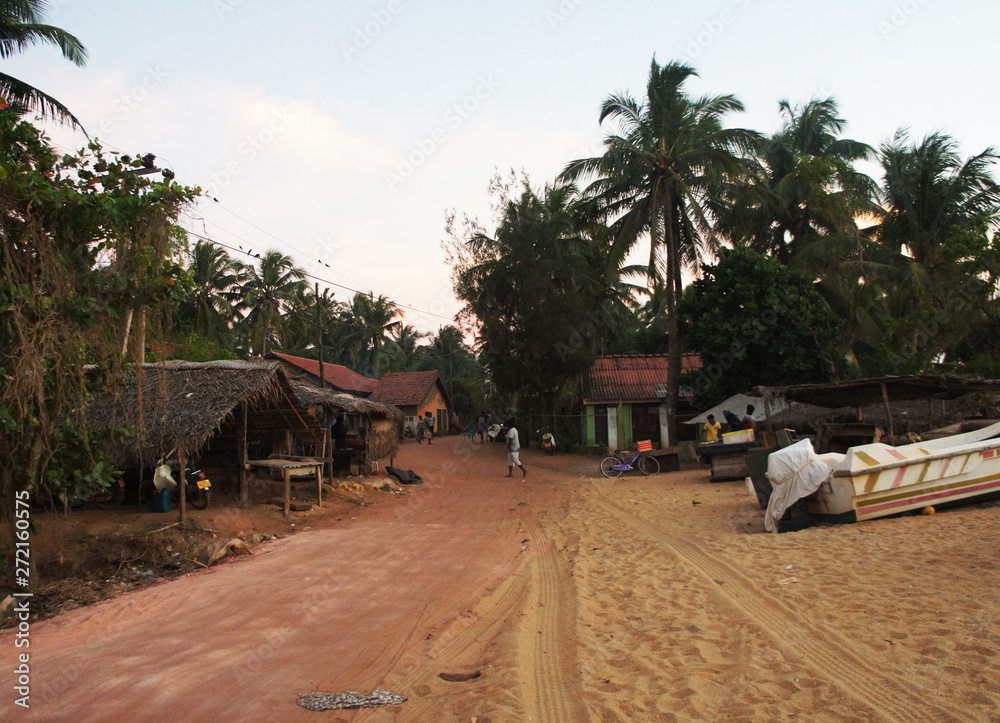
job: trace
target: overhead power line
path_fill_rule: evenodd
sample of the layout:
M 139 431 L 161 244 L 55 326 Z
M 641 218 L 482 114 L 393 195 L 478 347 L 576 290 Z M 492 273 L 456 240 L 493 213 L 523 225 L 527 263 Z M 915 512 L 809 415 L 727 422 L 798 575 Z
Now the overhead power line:
M 229 250 L 240 255 L 245 254 L 252 257 L 260 258 L 260 254 L 253 254 L 251 249 L 242 249 L 217 240 L 188 228 L 184 228 L 188 233 L 195 237 Z M 367 296 L 375 293 L 363 291 L 318 276 L 302 270 L 304 276 L 313 280 L 357 294 Z M 404 304 L 393 302 L 397 307 L 418 313 L 452 322 L 453 318 L 448 317 Z

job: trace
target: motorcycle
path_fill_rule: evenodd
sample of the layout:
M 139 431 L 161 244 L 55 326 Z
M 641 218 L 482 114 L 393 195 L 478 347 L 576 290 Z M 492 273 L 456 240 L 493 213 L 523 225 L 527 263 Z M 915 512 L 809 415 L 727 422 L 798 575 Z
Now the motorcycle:
M 202 470 L 193 470 L 185 467 L 185 499 L 187 504 L 194 509 L 201 510 L 206 509 L 210 501 L 211 487 L 211 482 Z M 166 489 L 176 492 L 177 482 L 173 477 L 171 466 L 167 464 L 160 464 L 154 472 L 153 485 L 157 491 Z
M 547 455 L 553 455 L 556 445 L 555 439 L 553 433 L 547 432 L 542 435 L 542 446 Z

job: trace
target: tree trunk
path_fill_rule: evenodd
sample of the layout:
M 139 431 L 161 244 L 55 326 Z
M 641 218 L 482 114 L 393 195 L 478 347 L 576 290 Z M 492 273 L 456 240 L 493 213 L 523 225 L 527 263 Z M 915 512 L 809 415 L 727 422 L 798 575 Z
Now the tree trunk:
M 677 288 L 679 284 L 679 267 L 677 230 L 675 226 L 675 201 L 671 198 L 663 205 L 664 231 L 664 243 L 667 259 L 666 301 L 668 318 L 668 368 L 667 391 L 667 429 L 670 446 L 676 446 L 678 439 L 678 422 L 677 417 L 679 402 L 679 392 L 681 368 L 681 349 L 678 317 L 677 312 Z

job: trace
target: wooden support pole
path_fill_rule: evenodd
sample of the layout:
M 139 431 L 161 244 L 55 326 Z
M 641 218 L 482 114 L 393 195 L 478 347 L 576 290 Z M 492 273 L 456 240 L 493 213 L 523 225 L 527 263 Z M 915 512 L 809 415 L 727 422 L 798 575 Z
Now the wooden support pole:
M 245 508 L 249 507 L 248 490 L 247 465 L 248 458 L 247 443 L 247 405 L 243 405 L 238 446 L 239 461 L 238 466 L 239 500 L 239 504 L 241 508 Z
M 894 425 L 891 407 L 885 382 L 883 380 L 880 384 L 889 423 L 890 443 L 895 436 L 894 429 Z
M 178 448 L 178 460 L 180 469 L 179 474 L 179 481 L 177 487 L 179 498 L 179 512 L 180 510 L 179 524 L 183 525 L 186 520 L 186 456 L 184 450 Z
M 284 516 L 288 517 L 290 509 L 290 469 L 286 468 L 282 468 L 282 475 L 284 483 Z
M 334 476 L 333 443 L 332 433 L 333 421 L 335 417 L 332 413 L 329 407 L 324 407 L 325 427 L 323 431 L 323 445 L 324 453 L 322 461 L 324 461 L 326 466 L 326 474 L 331 480 Z M 326 456 L 328 451 L 329 457 Z
M 322 463 L 317 464 L 315 469 L 316 473 L 318 491 L 318 506 L 322 507 L 323 468 L 324 464 Z

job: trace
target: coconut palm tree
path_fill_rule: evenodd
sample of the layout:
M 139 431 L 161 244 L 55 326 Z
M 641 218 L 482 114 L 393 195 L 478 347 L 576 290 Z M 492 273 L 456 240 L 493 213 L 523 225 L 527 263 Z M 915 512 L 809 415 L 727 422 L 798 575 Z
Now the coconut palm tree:
M 76 37 L 61 29 L 41 22 L 42 17 L 48 6 L 47 0 L 0 0 L 0 60 L 7 59 L 35 44 L 46 44 L 58 47 L 64 58 L 82 67 L 87 60 L 87 51 Z M 82 129 L 80 122 L 61 102 L 40 90 L 7 74 L 0 72 L 0 107 L 9 105 L 19 112 L 38 112 L 42 117 L 52 118 Z
M 373 293 L 365 294 L 357 293 L 351 303 L 351 314 L 357 323 L 357 333 L 363 344 L 365 358 L 363 362 L 364 368 L 361 373 L 372 375 L 376 372 L 376 359 L 383 345 L 390 340 L 390 336 L 402 326 L 399 307 L 393 302 L 383 295 L 375 297 Z
M 242 288 L 242 302 L 249 310 L 241 324 L 248 351 L 253 354 L 267 355 L 268 347 L 282 346 L 285 341 L 285 311 L 293 305 L 306 288 L 305 271 L 295 266 L 291 258 L 275 250 L 270 250 L 260 259 L 259 268 L 249 267 Z
M 717 230 L 732 241 L 746 243 L 760 251 L 771 253 L 786 263 L 818 236 L 854 232 L 857 217 L 877 215 L 877 183 L 854 167 L 854 162 L 874 157 L 874 150 L 866 144 L 840 137 L 847 122 L 840 116 L 834 98 L 814 99 L 803 105 L 794 107 L 785 99 L 778 104 L 784 120 L 783 127 L 762 145 L 758 165 L 752 174 L 729 185 L 728 203 L 716 213 L 719 222 Z
M 1000 225 L 1000 187 L 989 172 L 1000 157 L 991 147 L 964 160 L 958 154 L 956 142 L 946 134 L 932 133 L 918 143 L 911 142 L 905 129 L 899 131 L 879 149 L 884 175 L 880 198 L 885 213 L 875 233 L 878 243 L 888 254 L 884 286 L 901 291 L 896 316 L 911 319 L 905 351 L 910 354 L 924 353 L 931 356 L 967 330 L 984 304 L 994 295 L 998 259 L 990 234 Z
M 237 318 L 237 311 L 242 300 L 241 285 L 248 268 L 242 263 L 231 258 L 225 250 L 209 241 L 199 240 L 192 250 L 189 269 L 194 286 L 187 300 L 187 312 L 192 318 L 195 330 L 203 336 L 214 340 L 224 347 L 229 346 L 227 337 Z
M 669 321 L 668 429 L 670 440 L 678 440 L 677 409 L 681 368 L 681 346 L 676 308 L 681 286 L 682 261 L 697 266 L 703 248 L 712 249 L 717 240 L 711 228 L 710 210 L 705 203 L 710 187 L 748 172 L 745 158 L 757 150 L 761 138 L 751 130 L 723 128 L 722 122 L 728 114 L 743 111 L 743 105 L 733 95 L 714 95 L 692 98 L 684 90 L 685 81 L 698 74 L 689 66 L 675 62 L 661 66 L 653 59 L 644 101 L 638 101 L 628 95 L 610 95 L 601 108 L 600 121 L 616 121 L 618 131 L 605 137 L 603 155 L 570 162 L 559 177 L 566 181 L 595 178 L 585 191 L 612 222 L 616 236 L 612 254 L 622 259 L 647 234 L 651 240 L 648 273 L 651 280 L 664 276 L 667 282 L 667 310 Z
M 415 371 L 420 364 L 420 359 L 425 347 L 418 346 L 420 340 L 430 335 L 419 331 L 410 325 L 404 324 L 396 329 L 395 333 L 383 347 L 383 352 L 377 360 L 378 371 L 380 375 L 389 372 Z

